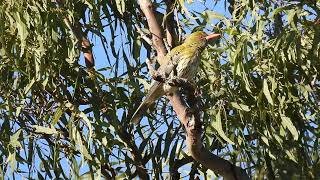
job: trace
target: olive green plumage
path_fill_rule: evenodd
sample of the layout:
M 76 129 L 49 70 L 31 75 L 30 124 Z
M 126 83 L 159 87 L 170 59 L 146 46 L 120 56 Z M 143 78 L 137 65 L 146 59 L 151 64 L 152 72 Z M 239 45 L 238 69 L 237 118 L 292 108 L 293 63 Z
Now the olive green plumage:
M 195 32 L 189 35 L 186 39 L 183 44 L 172 49 L 170 53 L 165 56 L 165 63 L 161 65 L 157 71 L 160 73 L 164 73 L 167 76 L 173 76 L 173 69 L 176 68 L 177 77 L 192 80 L 196 74 L 200 61 L 200 54 L 207 44 L 206 38 L 207 34 L 203 32 L 199 31 L 200 32 Z M 142 116 L 153 103 L 159 98 L 164 95 L 172 92 L 176 90 L 176 87 L 172 87 L 166 84 L 157 81 L 153 81 L 151 86 L 146 97 L 136 111 L 132 117 L 131 121 L 135 123 L 139 122 Z

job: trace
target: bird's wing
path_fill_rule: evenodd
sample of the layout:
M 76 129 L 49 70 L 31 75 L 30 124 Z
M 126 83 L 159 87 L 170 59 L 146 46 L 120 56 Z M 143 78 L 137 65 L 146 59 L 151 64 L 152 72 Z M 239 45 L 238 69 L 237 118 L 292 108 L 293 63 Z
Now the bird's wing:
M 167 63 L 163 64 L 158 68 L 157 72 L 160 74 L 164 74 L 166 76 L 164 77 L 169 77 L 169 76 L 171 73 L 176 67 L 178 63 L 181 56 L 181 54 L 175 51 L 170 52 L 166 57 L 167 58 Z
M 159 98 L 165 94 L 163 87 L 163 83 L 158 81 L 153 81 L 146 97 L 137 109 L 131 119 L 131 121 L 135 123 L 136 125 L 140 121 L 142 116 L 153 103 Z M 158 69 L 158 73 L 163 74 L 167 77 L 169 76 L 176 66 L 176 62 L 178 62 L 179 55 L 173 55 L 171 59 L 168 59 L 168 61 L 166 64 L 162 64 Z M 166 58 L 169 57 L 168 55 Z

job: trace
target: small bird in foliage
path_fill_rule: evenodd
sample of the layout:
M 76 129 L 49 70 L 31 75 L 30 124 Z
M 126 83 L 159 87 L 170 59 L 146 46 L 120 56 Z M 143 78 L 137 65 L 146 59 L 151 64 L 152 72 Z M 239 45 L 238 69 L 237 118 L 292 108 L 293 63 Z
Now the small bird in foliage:
M 161 65 L 157 71 L 158 73 L 163 75 L 166 77 L 170 76 L 184 79 L 188 80 L 192 80 L 195 76 L 200 62 L 201 53 L 206 46 L 209 40 L 220 38 L 220 34 L 211 34 L 209 35 L 202 31 L 198 31 L 191 34 L 185 39 L 184 43 L 172 49 L 170 53 L 165 56 L 166 60 L 163 62 L 168 62 Z M 153 81 L 146 97 L 140 105 L 134 114 L 131 119 L 132 122 L 137 123 L 139 122 L 142 116 L 147 110 L 157 99 L 166 94 L 171 93 L 177 89 L 176 87 L 170 86 L 168 84 L 158 81 Z

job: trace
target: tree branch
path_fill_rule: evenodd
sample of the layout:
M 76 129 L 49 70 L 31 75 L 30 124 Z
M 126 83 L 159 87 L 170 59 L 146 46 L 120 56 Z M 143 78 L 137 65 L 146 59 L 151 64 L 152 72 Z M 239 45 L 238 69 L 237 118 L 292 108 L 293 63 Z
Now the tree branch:
M 81 24 L 80 22 L 75 22 L 74 26 L 72 23 L 71 25 L 71 23 L 67 17 L 63 17 L 65 18 L 63 19 L 66 25 L 70 28 L 71 32 L 75 35 L 78 41 L 81 46 L 81 50 L 83 53 L 85 60 L 86 67 L 90 70 L 94 67 L 95 64 L 93 55 L 92 50 L 91 44 L 86 34 L 82 31 Z M 63 7 L 64 0 L 56 0 L 58 7 Z
M 139 0 L 139 4 L 142 11 L 146 17 L 149 28 L 150 31 L 152 35 L 152 39 L 153 45 L 155 48 L 157 52 L 157 60 L 160 65 L 164 63 L 163 60 L 167 52 L 163 39 L 163 33 L 162 35 L 163 30 L 162 29 L 157 21 L 153 8 L 153 6 L 150 0 Z
M 177 37 L 175 29 L 176 25 L 174 19 L 174 5 L 173 0 L 165 0 L 165 3 L 167 7 L 166 11 L 166 15 L 164 21 L 165 19 L 165 25 L 166 39 L 169 46 L 171 48 L 175 47 L 177 43 L 176 44 Z
M 250 179 L 246 173 L 243 169 L 232 164 L 228 161 L 215 155 L 205 148 L 203 147 L 201 139 L 202 133 L 202 124 L 200 119 L 200 115 L 199 111 L 193 111 L 191 114 L 187 105 L 179 93 L 177 93 L 172 96 L 168 96 L 168 98 L 172 104 L 173 108 L 182 124 L 185 126 L 187 135 L 186 138 L 187 146 L 188 150 L 193 158 L 207 168 L 212 170 L 217 173 L 223 176 L 224 178 L 232 180 L 241 179 Z
M 171 101 L 173 108 L 182 124 L 185 126 L 187 135 L 186 138 L 188 150 L 193 158 L 204 166 L 223 176 L 226 179 L 235 180 L 239 179 L 243 179 L 247 180 L 249 178 L 245 171 L 239 167 L 232 164 L 228 161 L 213 154 L 208 150 L 203 147 L 201 139 L 202 133 L 202 124 L 199 111 L 190 112 L 187 105 L 181 96 L 180 92 L 176 91 L 171 95 L 166 97 Z M 146 17 L 150 32 L 152 33 L 152 37 L 153 45 L 157 52 L 158 58 L 158 62 L 160 65 L 165 62 L 161 61 L 167 52 L 165 46 L 162 35 L 163 29 L 159 25 L 157 21 L 156 17 L 154 13 L 152 3 L 148 0 L 139 0 L 140 6 L 142 11 Z M 196 100 L 196 97 L 188 95 L 190 100 Z M 166 2 L 169 9 L 170 7 L 170 2 Z
M 91 44 L 85 33 L 82 31 L 80 22 L 76 22 L 76 24 L 74 26 L 74 32 L 78 40 L 81 45 L 81 49 L 83 53 L 85 60 L 86 67 L 89 69 L 92 69 L 95 65 L 94 57 L 93 56 Z

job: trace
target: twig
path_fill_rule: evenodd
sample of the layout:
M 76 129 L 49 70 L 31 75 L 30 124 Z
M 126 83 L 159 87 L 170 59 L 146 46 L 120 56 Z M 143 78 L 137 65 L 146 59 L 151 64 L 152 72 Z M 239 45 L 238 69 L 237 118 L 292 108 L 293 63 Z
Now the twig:
M 165 73 L 161 73 L 154 69 L 153 64 L 155 63 L 152 63 L 147 57 L 146 62 L 150 76 L 156 81 L 158 81 L 164 83 L 168 81 L 169 81 L 169 80 L 166 75 Z
M 156 77 L 158 73 L 157 72 L 154 68 L 153 64 L 154 66 L 154 64 L 148 57 L 145 61 L 147 65 L 148 71 L 151 77 L 156 80 L 157 78 Z
M 167 43 L 165 43 L 169 46 L 169 50 L 170 49 L 176 46 L 177 43 L 175 43 L 177 39 L 177 36 L 175 30 L 176 25 L 174 19 L 174 5 L 173 0 L 165 0 L 165 3 L 167 7 L 166 11 L 165 22 L 164 21 L 165 26 L 166 38 Z
M 135 25 L 135 26 L 137 30 L 138 33 L 140 34 L 141 38 L 145 40 L 147 44 L 148 43 L 151 47 L 152 45 L 152 40 L 149 38 L 148 37 L 146 33 L 142 31 L 140 27 L 136 24 Z

